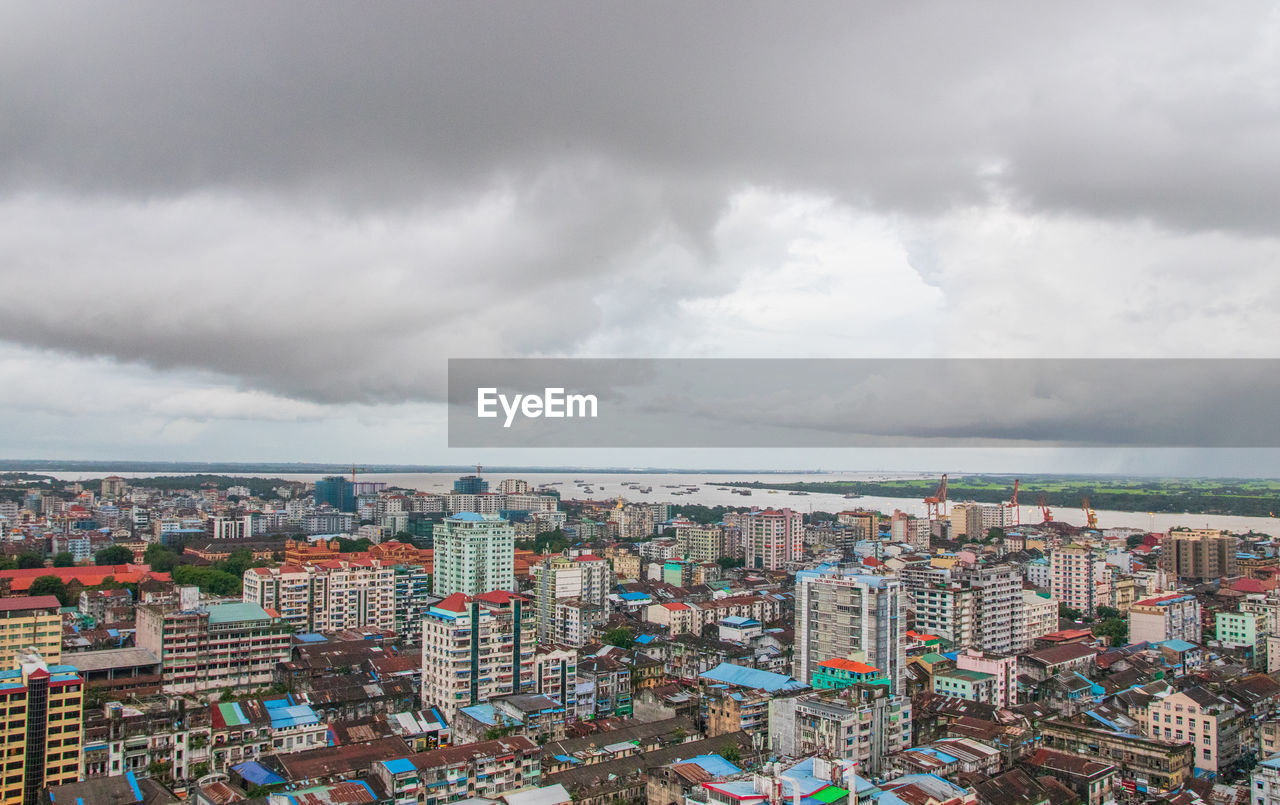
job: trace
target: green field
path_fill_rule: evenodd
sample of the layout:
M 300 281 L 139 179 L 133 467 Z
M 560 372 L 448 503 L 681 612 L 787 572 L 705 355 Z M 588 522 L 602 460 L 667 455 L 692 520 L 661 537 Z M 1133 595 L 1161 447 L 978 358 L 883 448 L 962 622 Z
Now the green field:
M 1280 481 L 1268 479 L 1208 479 L 1024 476 L 1020 482 L 1019 503 L 1033 506 L 1042 496 L 1050 508 L 1079 508 L 1086 496 L 1093 508 L 1118 511 L 1187 513 L 1268 517 L 1280 513 Z M 730 482 L 724 485 L 750 488 L 888 497 L 921 498 L 934 494 L 938 479 L 905 479 L 875 482 L 833 481 L 784 483 Z M 1006 502 L 1012 494 L 1014 476 L 969 475 L 950 478 L 948 482 L 948 499 L 952 501 L 969 500 L 986 503 Z

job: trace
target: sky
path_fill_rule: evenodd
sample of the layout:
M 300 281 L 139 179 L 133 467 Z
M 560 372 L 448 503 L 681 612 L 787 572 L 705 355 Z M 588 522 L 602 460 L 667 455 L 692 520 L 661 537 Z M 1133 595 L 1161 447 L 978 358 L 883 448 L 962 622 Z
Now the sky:
M 443 410 L 449 357 L 1277 357 L 1280 302 L 1280 10 L 1272 3 L 874 4 L 501 2 L 497 3 L 48 3 L 0 2 L 0 441 L 3 458 L 35 458 L 788 467 L 1009 469 L 1186 472 L 1210 466 L 1280 476 L 1273 451 L 1206 455 L 1123 451 L 936 454 L 841 451 L 449 450 Z

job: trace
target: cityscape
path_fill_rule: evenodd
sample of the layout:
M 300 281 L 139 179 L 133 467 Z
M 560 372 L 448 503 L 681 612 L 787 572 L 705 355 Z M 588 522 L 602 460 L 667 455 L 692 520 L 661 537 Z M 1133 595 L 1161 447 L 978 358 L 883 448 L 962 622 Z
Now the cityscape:
M 1083 499 L 1081 525 L 1068 523 L 1043 500 L 1024 506 L 1018 478 L 1000 503 L 956 499 L 941 475 L 913 512 L 867 508 L 850 492 L 836 511 L 815 510 L 788 481 L 741 483 L 716 474 L 655 490 L 648 476 L 491 477 L 481 466 L 438 491 L 398 485 L 353 471 L 303 480 L 232 476 L 84 477 L 75 481 L 29 472 L 0 474 L 0 642 L 16 659 L 2 688 L 9 714 L 3 801 L 355 803 L 625 803 L 721 805 L 770 801 L 944 805 L 1218 803 L 1280 784 L 1280 630 L 1280 543 L 1267 533 L 1188 525 L 1160 531 L 1109 524 Z
M 130 0 L 126 3 L 0 1 L 0 805 L 1280 805 L 1280 92 L 1280 0 L 907 3 L 433 0 Z

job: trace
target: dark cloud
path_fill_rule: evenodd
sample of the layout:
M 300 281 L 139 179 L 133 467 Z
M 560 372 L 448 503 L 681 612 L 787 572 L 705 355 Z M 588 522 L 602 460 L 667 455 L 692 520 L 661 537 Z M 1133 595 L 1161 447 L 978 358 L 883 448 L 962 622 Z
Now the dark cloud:
M 3 13 L 0 176 L 10 190 L 51 187 L 141 197 L 212 189 L 308 195 L 345 208 L 465 195 L 503 175 L 518 183 L 556 163 L 600 159 L 662 183 L 670 209 L 698 224 L 728 188 L 747 183 L 833 192 L 853 202 L 928 210 L 983 199 L 994 185 L 1043 208 L 1150 217 L 1188 227 L 1270 227 L 1280 191 L 1272 9 L 1260 1 L 1210 9 L 1189 4 L 1077 4 L 1046 8 L 1010 2 L 918 7 L 852 7 L 844 3 L 616 4 L 550 2 L 533 4 L 180 4 L 145 2 L 122 7 L 9 3 Z

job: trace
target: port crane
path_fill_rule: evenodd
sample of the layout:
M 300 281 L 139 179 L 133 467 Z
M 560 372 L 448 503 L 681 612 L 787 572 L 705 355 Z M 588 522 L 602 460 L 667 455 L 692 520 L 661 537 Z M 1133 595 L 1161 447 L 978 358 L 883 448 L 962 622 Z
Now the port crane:
M 946 517 L 947 489 L 948 476 L 944 473 L 941 477 L 939 485 L 934 495 L 924 498 L 924 502 L 926 506 L 927 516 L 928 520 L 934 520 Z
M 367 470 L 364 468 L 359 468 L 353 464 L 351 467 L 351 483 L 354 488 L 356 481 L 356 476 L 357 472 L 364 472 Z
M 1096 513 L 1090 506 L 1089 498 L 1086 495 L 1082 500 L 1082 507 L 1085 515 L 1088 529 L 1097 529 L 1097 518 Z
M 1051 509 L 1048 507 L 1046 499 L 1044 495 L 1040 494 L 1038 498 L 1038 505 L 1041 510 L 1044 523 L 1048 523 L 1053 522 L 1053 515 Z

